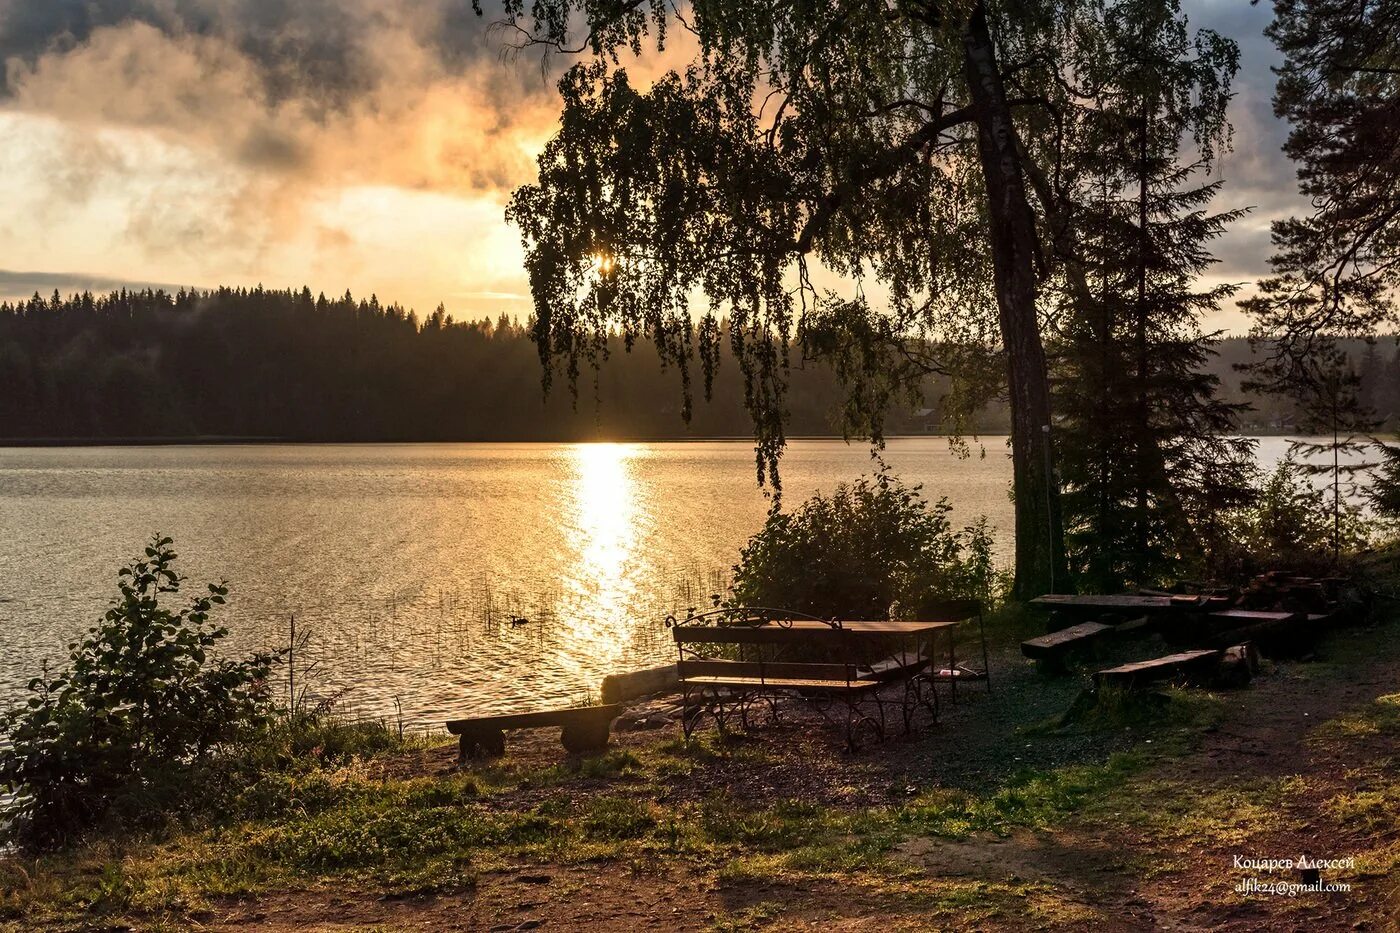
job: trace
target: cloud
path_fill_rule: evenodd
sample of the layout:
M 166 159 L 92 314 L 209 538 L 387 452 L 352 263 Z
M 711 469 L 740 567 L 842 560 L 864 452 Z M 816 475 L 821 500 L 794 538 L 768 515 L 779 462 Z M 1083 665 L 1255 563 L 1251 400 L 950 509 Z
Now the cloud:
M 132 290 L 157 289 L 175 292 L 180 286 L 167 283 L 136 281 L 84 273 L 29 272 L 0 269 L 0 300 L 26 299 L 36 294 L 47 297 L 56 290 L 65 295 L 87 291 L 102 293 L 123 289 Z
M 559 104 L 551 79 L 533 58 L 503 63 L 500 38 L 488 32 L 493 13 L 477 18 L 469 0 L 0 0 L 0 196 L 11 209 L 0 221 L 0 248 L 13 264 L 140 270 L 147 277 L 247 284 L 272 278 L 338 292 L 348 285 L 431 307 L 441 296 L 484 308 L 527 292 L 515 232 L 504 225 L 500 210 L 510 191 L 535 177 L 534 155 L 557 126 Z M 1213 28 L 1241 42 L 1242 67 L 1232 108 L 1236 146 L 1218 168 L 1226 181 L 1216 208 L 1254 207 L 1220 242 L 1215 277 L 1240 282 L 1266 272 L 1268 221 L 1299 208 L 1291 167 L 1279 150 L 1286 131 L 1270 110 L 1276 52 L 1262 33 L 1271 11 L 1239 0 L 1184 0 L 1193 26 Z M 686 33 L 673 29 L 669 51 L 628 66 L 642 82 L 694 52 Z
M 534 157 L 558 121 L 557 92 L 536 61 L 502 63 L 501 44 L 466 0 L 14 0 L 0 2 L 0 197 L 27 214 L 26 228 L 0 218 L 0 250 L 26 265 L 137 263 L 150 274 L 247 283 L 269 276 L 325 276 L 319 284 L 339 292 L 352 277 L 360 290 L 400 283 L 401 271 L 373 272 L 382 240 L 421 233 L 425 219 L 397 213 L 422 204 L 384 191 L 419 192 L 462 199 L 461 211 L 479 218 L 487 204 L 493 227 L 482 239 L 496 245 L 516 239 L 499 218 L 511 190 L 534 177 Z M 322 215 L 348 200 L 378 204 L 380 214 L 360 214 L 353 225 Z M 500 290 L 493 275 L 488 291 L 519 291 L 524 273 L 517 269 Z M 413 300 L 428 303 L 431 283 L 409 282 Z M 435 284 L 443 295 L 462 288 L 456 278 Z M 479 269 L 486 257 L 471 256 L 461 266 Z
M 508 191 L 531 175 L 531 154 L 553 125 L 557 107 L 552 88 L 534 71 L 503 67 L 480 25 L 450 44 L 435 33 L 445 20 L 422 12 L 432 6 L 356 3 L 227 3 L 205 9 L 194 0 L 173 0 L 153 6 L 167 14 L 137 9 L 124 22 L 108 8 L 130 3 L 95 3 L 96 16 L 44 21 L 23 52 L 11 30 L 14 7 L 0 22 L 4 35 L 6 108 L 88 127 L 131 127 L 207 153 L 245 171 L 277 174 L 315 184 L 387 184 L 435 190 Z
M 1211 207 L 1219 211 L 1248 208 L 1250 212 L 1233 224 L 1211 247 L 1219 263 L 1210 270 L 1205 284 L 1228 282 L 1246 284 L 1236 299 L 1253 295 L 1253 281 L 1268 274 L 1268 258 L 1272 252 L 1269 236 L 1269 221 L 1307 210 L 1307 205 L 1297 192 L 1293 165 L 1281 151 L 1289 127 L 1274 116 L 1272 105 L 1275 77 L 1271 69 L 1281 63 L 1281 57 L 1264 32 L 1273 15 L 1269 4 L 1254 5 L 1238 0 L 1186 0 L 1183 6 L 1192 27 L 1212 29 L 1236 41 L 1240 48 L 1240 72 L 1235 81 L 1229 116 L 1234 128 L 1233 148 L 1219 159 L 1216 176 L 1225 180 Z M 1231 304 L 1209 325 L 1239 331 L 1248 330 L 1248 319 Z

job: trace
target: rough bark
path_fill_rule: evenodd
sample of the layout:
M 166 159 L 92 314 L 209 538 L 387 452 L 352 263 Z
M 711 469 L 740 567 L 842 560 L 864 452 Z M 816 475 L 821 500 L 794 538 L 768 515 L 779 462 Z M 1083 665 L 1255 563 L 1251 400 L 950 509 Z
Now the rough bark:
M 1047 365 L 1036 313 L 1036 261 L 1038 241 L 1016 134 L 983 4 L 979 2 L 973 10 L 965 35 L 964 67 L 978 130 L 978 147 L 986 190 L 995 287 L 1003 342 L 1006 349 L 1012 426 L 1013 481 L 1015 496 L 1015 597 L 1024 599 L 1052 591 L 1070 592 L 1065 563 L 1058 489 L 1053 479 L 1053 451 L 1050 434 L 1051 414 Z

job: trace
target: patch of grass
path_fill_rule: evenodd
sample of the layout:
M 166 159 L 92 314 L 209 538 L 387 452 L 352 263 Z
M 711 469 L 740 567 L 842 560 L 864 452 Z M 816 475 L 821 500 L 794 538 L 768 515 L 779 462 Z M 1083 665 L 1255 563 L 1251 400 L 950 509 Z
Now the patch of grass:
M 600 797 L 589 802 L 581 821 L 582 830 L 588 839 L 614 841 L 640 838 L 648 834 L 658 823 L 649 804 L 634 798 L 620 797 Z
M 1161 732 L 1161 738 L 1175 738 L 1184 733 L 1194 734 L 1218 722 L 1222 714 L 1222 704 L 1214 694 L 1194 689 L 1168 688 L 1157 691 L 1141 691 L 1107 687 L 1081 693 L 1065 714 L 1023 729 L 1022 734 L 1033 735 L 1057 732 L 1108 732 L 1126 730 Z
M 810 841 L 815 834 L 826 828 L 826 819 L 831 813 L 820 806 L 793 800 L 781 801 L 772 807 L 757 809 L 738 805 L 727 796 L 719 795 L 704 801 L 699 808 L 698 827 L 707 841 L 723 844 L 736 844 L 748 849 L 771 851 L 792 848 Z
M 1381 779 L 1362 786 L 1355 790 L 1337 794 L 1326 800 L 1322 806 L 1323 811 L 1346 826 L 1378 836 L 1392 834 L 1400 824 L 1400 781 Z
M 1295 777 L 1280 779 L 1259 779 L 1215 787 L 1179 780 L 1155 780 L 1130 782 L 1095 804 L 1093 814 L 1145 834 L 1161 842 L 1208 839 L 1219 845 L 1238 845 L 1255 835 L 1282 827 L 1285 823 L 1284 805 L 1290 793 L 1296 793 L 1299 786 Z
M 1117 786 L 1144 767 L 1147 758 L 1136 753 L 1117 753 L 1101 764 L 1064 767 L 1050 771 L 1029 771 L 1018 774 L 1001 787 L 985 795 L 942 789 L 926 792 L 902 808 L 895 819 L 910 832 L 962 839 L 974 833 L 988 832 L 1004 836 L 1016 828 L 1045 828 L 1078 811 L 1095 796 Z
M 780 904 L 769 902 L 761 902 L 724 916 L 715 918 L 709 926 L 717 933 L 744 933 L 769 927 L 781 916 L 783 909 Z
M 1382 695 L 1364 707 L 1323 722 L 1314 727 L 1308 737 L 1309 742 L 1315 744 L 1325 744 L 1338 741 L 1346 741 L 1358 738 L 1400 732 L 1400 693 Z

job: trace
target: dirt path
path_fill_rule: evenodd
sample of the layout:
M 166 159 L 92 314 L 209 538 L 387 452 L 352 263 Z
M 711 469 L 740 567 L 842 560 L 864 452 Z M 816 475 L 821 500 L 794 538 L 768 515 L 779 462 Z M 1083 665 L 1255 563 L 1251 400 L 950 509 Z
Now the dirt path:
M 1123 803 L 1113 798 L 1052 833 L 1024 833 L 1010 839 L 951 842 L 917 840 L 906 848 L 907 857 L 931 874 L 961 874 L 991 882 L 1019 875 L 1048 883 L 1097 918 L 1088 925 L 1130 930 L 1386 930 L 1400 928 L 1397 878 L 1365 870 L 1323 872 L 1324 879 L 1351 883 L 1351 892 L 1300 892 L 1296 896 L 1236 893 L 1235 885 L 1253 876 L 1262 881 L 1302 882 L 1294 871 L 1267 872 L 1236 867 L 1235 859 L 1373 857 L 1383 865 L 1400 851 L 1393 800 L 1375 799 L 1378 820 L 1367 826 L 1346 818 L 1331 801 L 1366 799 L 1395 777 L 1400 743 L 1397 733 L 1348 734 L 1343 741 L 1327 741 L 1318 725 L 1370 708 L 1377 697 L 1400 692 L 1400 658 L 1386 657 L 1330 670 L 1304 663 L 1283 665 L 1255 681 L 1250 689 L 1221 694 L 1226 707 L 1222 720 L 1190 754 L 1161 763 L 1137 783 L 1149 791 L 1137 812 L 1108 810 Z M 1332 646 L 1348 656 L 1365 654 L 1345 643 Z M 1367 639 L 1367 631 L 1339 635 L 1343 641 Z

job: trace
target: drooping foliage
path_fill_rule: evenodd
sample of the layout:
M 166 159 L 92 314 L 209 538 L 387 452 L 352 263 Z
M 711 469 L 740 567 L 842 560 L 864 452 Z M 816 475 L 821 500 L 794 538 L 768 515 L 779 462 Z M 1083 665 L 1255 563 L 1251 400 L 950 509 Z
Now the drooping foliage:
M 962 397 L 1005 390 L 1012 414 L 1018 588 L 1041 592 L 1062 559 L 1057 491 L 1050 481 L 1053 456 L 1042 431 L 1052 415 L 1036 293 L 1057 270 L 1067 239 L 1061 173 L 1094 151 L 1069 127 L 1100 103 L 1096 88 L 1079 86 L 1080 71 L 1108 44 L 1106 18 L 1117 5 L 1090 0 L 924 4 L 635 0 L 611 6 L 544 0 L 529 6 L 510 0 L 504 7 L 522 47 L 568 48 L 578 27 L 586 34 L 572 49 L 590 54 L 559 83 L 565 101 L 560 130 L 540 157 L 540 181 L 517 192 L 507 213 L 523 232 L 537 315 L 535 336 L 547 369 L 560 360 L 571 381 L 604 358 L 604 336 L 612 327 L 654 342 L 664 362 L 680 370 L 686 411 L 696 361 L 706 383 L 713 377 L 720 313 L 731 317 L 730 342 L 743 372 L 757 440 L 759 481 L 773 477 L 784 441 L 783 410 L 791 339 L 801 332 L 803 353 L 834 357 L 852 385 L 847 420 L 879 438 L 883 405 L 902 396 L 908 378 L 933 370 L 963 375 Z M 690 65 L 639 89 L 620 61 L 678 24 L 697 49 Z M 1181 18 L 1175 4 L 1142 2 L 1131 6 L 1165 11 L 1148 22 L 1175 26 Z

